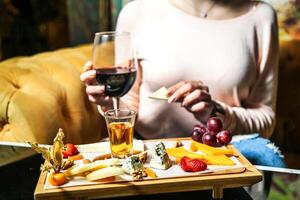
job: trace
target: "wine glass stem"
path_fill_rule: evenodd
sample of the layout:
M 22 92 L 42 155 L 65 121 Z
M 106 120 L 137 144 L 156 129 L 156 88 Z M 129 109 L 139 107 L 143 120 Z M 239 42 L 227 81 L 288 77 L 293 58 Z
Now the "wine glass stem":
M 113 97 L 113 105 L 114 109 L 120 109 L 120 101 L 119 103 L 120 99 L 119 97 Z

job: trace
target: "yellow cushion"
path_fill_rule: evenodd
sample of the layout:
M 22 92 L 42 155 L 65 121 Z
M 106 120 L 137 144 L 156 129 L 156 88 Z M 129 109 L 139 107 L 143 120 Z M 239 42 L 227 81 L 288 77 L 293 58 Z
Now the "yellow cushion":
M 89 102 L 85 93 L 85 87 L 79 78 L 83 65 L 91 56 L 91 44 L 79 47 L 63 49 L 51 52 L 42 53 L 29 57 L 13 58 L 0 63 L 0 140 L 9 141 L 17 141 L 22 142 L 26 140 L 42 143 L 51 143 L 59 128 L 63 128 L 66 137 L 64 142 L 71 142 L 76 144 L 83 143 L 96 142 L 107 135 L 104 120 L 98 113 L 95 105 Z

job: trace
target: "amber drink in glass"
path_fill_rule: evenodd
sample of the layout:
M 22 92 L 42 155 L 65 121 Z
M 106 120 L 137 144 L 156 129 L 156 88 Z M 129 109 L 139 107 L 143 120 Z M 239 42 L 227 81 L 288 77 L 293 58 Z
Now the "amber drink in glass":
M 114 109 L 106 112 L 104 114 L 108 131 L 109 138 L 111 151 L 113 157 L 120 158 L 124 158 L 131 155 L 133 147 L 133 140 L 134 126 L 136 115 L 136 111 L 123 109 Z

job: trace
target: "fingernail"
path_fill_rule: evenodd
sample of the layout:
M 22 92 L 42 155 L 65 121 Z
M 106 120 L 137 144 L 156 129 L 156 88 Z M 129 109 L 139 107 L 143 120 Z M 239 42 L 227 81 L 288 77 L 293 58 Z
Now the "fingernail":
M 91 61 L 87 61 L 84 65 L 85 68 L 89 67 L 93 64 L 92 63 Z
M 175 97 L 171 97 L 168 99 L 168 103 L 172 103 L 176 101 L 176 98 Z

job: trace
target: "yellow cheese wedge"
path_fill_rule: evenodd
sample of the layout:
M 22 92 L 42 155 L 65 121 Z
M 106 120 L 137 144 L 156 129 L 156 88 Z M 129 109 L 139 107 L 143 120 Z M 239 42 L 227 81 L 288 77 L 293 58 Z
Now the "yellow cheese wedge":
M 225 155 L 216 155 L 214 156 L 204 156 L 203 160 L 207 162 L 208 164 L 213 165 L 224 165 L 228 166 L 226 165 L 232 166 L 236 164 L 229 158 Z
M 206 156 L 191 152 L 182 147 L 179 147 L 175 148 L 170 148 L 166 149 L 169 156 L 172 156 L 176 158 L 181 158 L 185 156 L 189 157 L 190 158 L 196 158 L 201 159 L 210 165 L 234 165 L 234 164 L 233 160 L 232 160 L 225 155 L 206 155 Z
M 161 87 L 161 88 L 157 90 L 153 93 L 149 95 L 149 98 L 164 100 L 168 100 L 168 98 L 169 98 L 167 94 L 168 94 L 167 88 L 165 87 Z
M 199 155 L 199 154 L 187 151 L 185 148 L 181 147 L 176 147 L 178 148 L 167 148 L 166 150 L 169 156 L 172 156 L 176 158 L 181 158 L 185 156 L 188 156 L 190 158 L 196 158 L 203 159 L 204 156 L 203 155 Z
M 151 169 L 147 167 L 145 168 L 144 169 L 146 173 L 147 173 L 148 177 L 153 178 L 157 178 L 157 176 L 155 172 Z
M 198 150 L 196 151 L 200 151 L 207 155 L 232 155 L 234 154 L 232 149 L 223 149 L 212 147 L 208 145 L 194 141 L 192 141 L 191 144 L 190 149 L 193 151 Z

